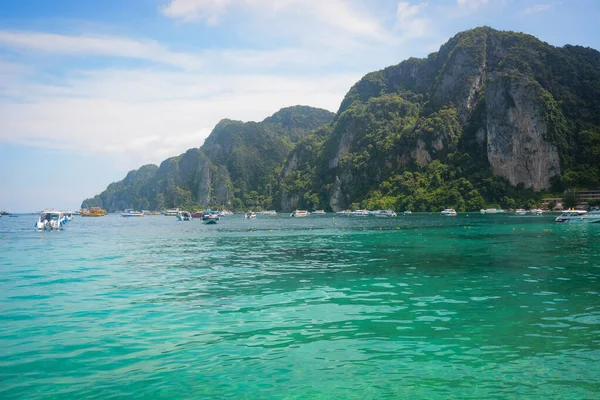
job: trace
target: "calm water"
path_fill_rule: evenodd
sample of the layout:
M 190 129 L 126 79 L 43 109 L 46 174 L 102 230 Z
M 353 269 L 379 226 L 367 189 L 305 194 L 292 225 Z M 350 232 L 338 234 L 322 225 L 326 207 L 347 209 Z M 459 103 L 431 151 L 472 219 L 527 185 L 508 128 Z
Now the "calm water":
M 469 214 L 451 217 L 423 214 L 387 219 L 325 216 L 294 219 L 284 216 L 245 220 L 239 215 L 224 218 L 218 225 L 206 226 L 199 221 L 177 222 L 175 217 L 105 218 L 75 218 L 63 232 L 36 232 L 33 227 L 36 215 L 0 218 L 0 399 L 164 398 L 177 399 L 249 398 L 290 399 L 468 399 L 600 398 L 600 225 L 564 226 L 553 222 L 554 216 L 527 217 Z

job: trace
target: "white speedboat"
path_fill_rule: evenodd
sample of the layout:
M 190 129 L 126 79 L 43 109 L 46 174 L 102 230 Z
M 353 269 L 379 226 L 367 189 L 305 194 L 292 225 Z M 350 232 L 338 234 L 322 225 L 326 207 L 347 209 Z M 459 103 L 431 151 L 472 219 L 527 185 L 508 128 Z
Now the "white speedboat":
M 515 214 L 521 216 L 523 216 L 527 214 L 527 212 L 523 209 L 517 209 L 516 211 L 515 209 Z
M 372 214 L 376 217 L 382 218 L 389 217 L 395 217 L 398 215 L 392 210 L 377 210 Z
M 266 210 L 264 211 L 260 211 L 256 213 L 256 215 L 267 216 L 276 216 L 277 214 L 278 213 L 274 210 Z
M 298 218 L 302 217 L 306 217 L 310 214 L 308 211 L 304 210 L 294 210 L 290 215 L 290 217 L 294 217 Z
M 540 209 L 533 209 L 529 212 L 531 212 L 531 214 L 536 215 L 538 216 L 543 215 L 543 211 Z
M 313 215 L 326 215 L 326 212 L 323 210 L 316 210 L 311 213 Z
M 352 211 L 350 215 L 354 217 L 366 217 L 370 215 L 370 212 L 367 210 L 354 210 L 356 211 Z
M 442 211 L 441 210 L 441 215 L 448 216 L 456 216 L 457 214 L 455 210 L 453 209 L 446 209 Z
M 66 214 L 62 212 L 58 211 L 42 211 L 40 215 L 39 219 L 35 226 L 38 230 L 62 230 L 68 221 Z
M 257 217 L 257 213 L 253 212 L 249 212 L 245 214 L 244 218 L 247 219 L 255 219 Z
M 412 211 L 410 210 L 406 210 L 402 213 L 405 215 L 409 215 L 412 214 Z
M 123 217 L 141 217 L 145 215 L 142 212 L 133 210 L 134 209 L 127 209 L 120 215 Z
M 204 224 L 216 224 L 220 219 L 217 212 L 206 212 L 205 210 L 204 216 L 203 214 L 202 220 Z
M 480 212 L 482 214 L 489 214 L 504 213 L 504 210 L 500 209 L 493 208 L 489 208 L 487 209 L 481 209 Z
M 592 211 L 588 212 L 581 210 L 569 210 L 564 212 L 556 218 L 555 222 L 568 223 L 600 223 L 600 211 Z
M 165 216 L 177 216 L 180 211 L 180 209 L 179 208 L 175 208 L 173 209 L 168 209 L 163 211 L 162 214 Z
M 190 213 L 186 211 L 179 211 L 176 216 L 178 221 L 188 221 L 192 220 L 192 217 Z
M 338 215 L 347 216 L 351 215 L 352 211 L 348 210 L 342 210 L 344 211 L 339 211 L 335 213 Z

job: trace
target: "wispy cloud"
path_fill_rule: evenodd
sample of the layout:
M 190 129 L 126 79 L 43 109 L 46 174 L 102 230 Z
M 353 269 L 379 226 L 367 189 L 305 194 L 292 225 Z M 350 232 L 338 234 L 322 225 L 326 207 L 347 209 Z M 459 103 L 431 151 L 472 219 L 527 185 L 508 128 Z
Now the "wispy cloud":
M 525 9 L 518 14 L 523 15 L 527 15 L 534 14 L 542 12 L 547 11 L 553 8 L 555 4 L 553 3 L 547 3 L 543 4 L 535 4 Z
M 430 20 L 427 18 L 419 17 L 419 15 L 428 4 L 424 2 L 413 5 L 407 2 L 399 2 L 397 6 L 396 15 L 396 29 L 402 32 L 404 37 L 410 38 L 425 37 L 430 29 Z
M 457 0 L 457 5 L 460 7 L 465 7 L 474 8 L 472 9 L 478 8 L 488 3 L 488 0 Z

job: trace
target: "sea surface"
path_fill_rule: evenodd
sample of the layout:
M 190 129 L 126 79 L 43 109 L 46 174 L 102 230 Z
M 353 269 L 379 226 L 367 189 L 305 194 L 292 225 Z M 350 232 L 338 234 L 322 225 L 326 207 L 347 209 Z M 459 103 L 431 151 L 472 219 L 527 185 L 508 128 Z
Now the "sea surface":
M 297 219 L 284 215 L 245 220 L 241 214 L 225 217 L 216 225 L 203 225 L 200 221 L 178 222 L 175 217 L 153 216 L 126 219 L 114 214 L 99 218 L 74 217 L 63 232 L 34 231 L 35 215 L 0 218 L 0 399 L 570 399 L 600 399 L 600 225 L 571 226 L 554 223 L 555 215 L 533 216 L 462 214 L 452 218 L 428 213 L 393 218 L 318 216 Z

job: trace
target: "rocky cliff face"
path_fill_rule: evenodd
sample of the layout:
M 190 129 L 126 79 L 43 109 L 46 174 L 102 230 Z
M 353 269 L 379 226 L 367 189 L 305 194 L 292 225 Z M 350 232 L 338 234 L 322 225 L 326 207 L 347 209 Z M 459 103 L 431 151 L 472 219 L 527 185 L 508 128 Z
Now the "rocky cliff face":
M 525 188 L 531 188 L 538 190 L 549 188 L 551 184 L 550 178 L 561 173 L 559 154 L 556 146 L 548 142 L 547 137 L 548 128 L 541 109 L 540 100 L 539 86 L 530 82 L 527 78 L 523 77 L 515 79 L 510 77 L 496 75 L 488 84 L 486 90 L 486 114 L 487 156 L 492 169 L 495 174 L 507 178 L 512 185 L 523 184 Z

